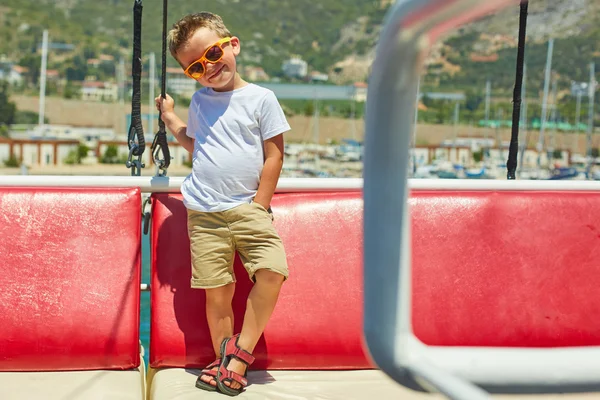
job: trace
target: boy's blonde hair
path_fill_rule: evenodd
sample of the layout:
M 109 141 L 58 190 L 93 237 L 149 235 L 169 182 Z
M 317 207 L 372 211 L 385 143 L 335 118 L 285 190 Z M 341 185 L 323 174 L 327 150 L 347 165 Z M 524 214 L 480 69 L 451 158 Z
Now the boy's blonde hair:
M 189 40 L 198 29 L 203 28 L 209 28 L 219 36 L 222 38 L 231 36 L 230 30 L 228 30 L 220 16 L 209 12 L 201 12 L 187 15 L 174 24 L 167 37 L 169 49 L 173 57 L 178 60 L 177 53 Z

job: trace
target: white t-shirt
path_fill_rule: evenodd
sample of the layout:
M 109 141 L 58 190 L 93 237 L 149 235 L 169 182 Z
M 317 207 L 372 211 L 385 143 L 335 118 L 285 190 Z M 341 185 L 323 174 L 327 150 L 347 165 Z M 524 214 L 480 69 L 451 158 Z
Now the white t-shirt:
M 193 210 L 207 212 L 223 211 L 245 203 L 251 202 L 257 191 L 264 161 L 263 141 L 288 131 L 290 127 L 276 97 L 271 90 L 253 84 L 249 84 L 238 89 L 227 92 L 217 92 L 210 88 L 202 88 L 193 95 L 189 109 L 187 135 L 195 139 L 192 172 L 183 182 L 181 189 L 186 207 Z

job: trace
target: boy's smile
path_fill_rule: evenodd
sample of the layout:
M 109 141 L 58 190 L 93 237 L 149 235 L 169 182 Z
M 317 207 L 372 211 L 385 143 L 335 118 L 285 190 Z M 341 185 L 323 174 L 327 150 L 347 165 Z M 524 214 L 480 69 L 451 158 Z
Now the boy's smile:
M 217 63 L 216 65 L 215 63 L 214 71 L 213 73 L 209 75 L 208 80 L 211 81 L 216 78 L 220 77 L 220 73 L 224 70 L 225 70 L 226 66 L 224 65 L 219 65 L 219 63 Z

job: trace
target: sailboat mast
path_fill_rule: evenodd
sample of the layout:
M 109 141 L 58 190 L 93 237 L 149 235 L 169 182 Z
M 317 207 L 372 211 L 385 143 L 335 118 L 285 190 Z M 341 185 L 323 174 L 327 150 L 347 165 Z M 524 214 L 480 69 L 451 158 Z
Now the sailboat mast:
M 316 91 L 315 90 L 314 105 L 314 111 L 313 118 L 314 122 L 313 127 L 313 142 L 316 144 L 320 143 L 319 142 L 319 135 L 320 137 L 319 128 L 319 103 L 317 98 Z
M 549 135 L 550 137 L 548 149 L 548 157 L 551 161 L 554 157 L 553 153 L 556 148 L 556 142 L 555 138 L 556 134 L 557 112 L 557 92 L 558 78 L 554 78 L 552 85 L 552 104 L 551 108 L 550 119 L 554 125 Z
M 48 30 L 43 30 L 42 53 L 41 61 L 40 80 L 40 90 L 39 109 L 39 113 L 38 124 L 40 127 L 44 125 L 45 102 L 46 82 L 47 59 L 48 53 Z
M 542 107 L 541 124 L 539 139 L 537 147 L 538 155 L 537 163 L 538 169 L 541 167 L 541 153 L 544 147 L 544 135 L 546 123 L 547 115 L 547 106 L 548 96 L 550 81 L 550 77 L 551 69 L 554 40 L 552 37 L 549 41 L 546 66 L 545 71 L 544 90 Z
M 596 160 L 592 160 L 593 153 L 592 152 L 592 137 L 594 121 L 594 110 L 595 88 L 595 64 L 593 61 L 590 65 L 590 72 L 589 95 L 589 107 L 588 116 L 587 139 L 587 152 L 588 158 L 587 175 L 589 179 L 590 168 L 595 161 Z
M 411 148 L 412 152 L 412 169 L 410 172 L 413 177 L 416 170 L 416 139 L 417 135 L 418 113 L 420 93 L 420 78 L 417 85 L 417 93 L 415 105 L 414 123 L 413 130 L 412 144 Z
M 484 141 L 485 145 L 484 143 L 485 148 L 488 148 L 488 143 L 489 121 L 490 102 L 491 90 L 491 84 L 490 80 L 487 80 L 486 83 L 485 106 L 485 120 Z M 484 153 L 485 155 L 485 150 Z
M 576 109 L 575 132 L 575 137 L 572 151 L 575 152 L 573 153 L 578 152 L 579 144 L 579 129 L 580 121 L 581 107 L 582 93 L 580 89 L 578 87 L 576 97 Z
M 119 61 L 119 65 L 118 67 L 119 71 L 118 75 L 119 79 L 119 99 L 120 99 L 119 103 L 122 109 L 124 105 L 125 93 L 125 68 L 124 59 L 122 56 Z

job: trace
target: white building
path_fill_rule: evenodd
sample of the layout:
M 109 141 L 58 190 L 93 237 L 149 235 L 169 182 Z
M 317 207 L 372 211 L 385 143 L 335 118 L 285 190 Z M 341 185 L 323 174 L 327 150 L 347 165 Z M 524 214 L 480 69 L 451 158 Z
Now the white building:
M 41 126 L 20 126 L 25 129 L 18 131 L 11 131 L 9 136 L 13 139 L 26 140 L 58 140 L 77 141 L 89 147 L 95 147 L 98 141 L 114 140 L 116 136 L 114 130 L 110 128 L 90 127 L 77 127 L 66 125 L 45 125 Z M 14 128 L 19 128 L 15 124 Z
M 326 82 L 329 80 L 329 76 L 327 74 L 319 72 L 320 71 L 312 71 L 310 74 L 310 81 L 313 82 Z
M 297 78 L 302 79 L 306 77 L 308 72 L 308 64 L 298 56 L 292 56 L 291 58 L 285 61 L 282 66 L 282 70 L 287 77 L 293 78 Z
M 0 80 L 4 80 L 8 82 L 12 86 L 20 86 L 24 83 L 25 75 L 29 69 L 14 64 L 10 62 L 0 62 Z
M 353 91 L 354 89 L 352 96 L 355 101 L 360 102 L 366 102 L 367 96 L 368 86 L 366 83 L 362 82 L 355 82 L 353 85 Z
M 103 101 L 112 102 L 118 100 L 118 85 L 110 82 L 88 81 L 84 81 L 81 90 L 81 96 L 82 100 L 93 101 Z

